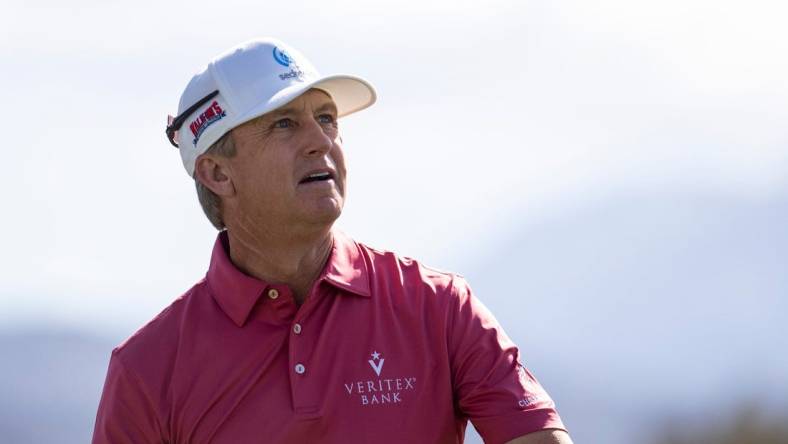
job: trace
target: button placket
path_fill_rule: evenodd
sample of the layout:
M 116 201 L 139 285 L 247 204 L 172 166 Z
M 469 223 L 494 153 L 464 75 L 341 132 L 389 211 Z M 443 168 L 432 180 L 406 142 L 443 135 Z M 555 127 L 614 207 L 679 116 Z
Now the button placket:
M 313 379 L 320 367 L 310 359 L 312 347 L 314 346 L 314 330 L 306 330 L 305 322 L 315 308 L 316 294 L 310 294 L 305 303 L 301 306 L 293 317 L 289 326 L 290 330 L 288 337 L 291 374 L 291 391 L 295 412 L 303 418 L 319 416 L 319 402 L 316 398 L 315 385 L 319 383 Z
M 294 366 L 294 370 L 296 374 L 302 375 L 305 373 L 306 369 L 304 365 L 300 362 L 299 362 Z M 293 333 L 297 335 L 299 335 L 300 334 L 302 329 L 300 324 L 299 323 L 295 323 L 292 328 Z

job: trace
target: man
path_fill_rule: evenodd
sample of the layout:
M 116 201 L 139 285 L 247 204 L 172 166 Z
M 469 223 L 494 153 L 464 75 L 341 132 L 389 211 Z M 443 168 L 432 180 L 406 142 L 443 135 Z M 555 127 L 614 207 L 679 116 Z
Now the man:
M 359 244 L 332 228 L 345 203 L 346 173 L 337 118 L 372 105 L 376 93 L 366 81 L 350 76 L 321 77 L 302 55 L 278 40 L 264 39 L 246 43 L 216 58 L 188 84 L 180 100 L 179 114 L 166 128 L 171 142 L 179 148 L 187 172 L 196 182 L 199 200 L 212 223 L 220 230 L 206 277 L 113 351 L 94 431 L 93 443 L 461 443 L 468 418 L 489 443 L 571 444 L 550 397 L 519 361 L 519 351 L 460 276 L 435 271 L 417 262 Z

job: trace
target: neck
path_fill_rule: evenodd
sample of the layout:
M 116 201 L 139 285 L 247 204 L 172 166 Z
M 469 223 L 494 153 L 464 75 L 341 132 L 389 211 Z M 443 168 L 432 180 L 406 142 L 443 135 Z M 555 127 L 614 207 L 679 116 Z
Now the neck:
M 302 305 L 315 281 L 324 267 L 331 250 L 333 238 L 329 227 L 309 234 L 295 234 L 277 231 L 252 232 L 241 227 L 235 230 L 227 228 L 231 261 L 241 270 L 247 274 L 270 283 L 285 284 L 292 290 L 297 304 Z

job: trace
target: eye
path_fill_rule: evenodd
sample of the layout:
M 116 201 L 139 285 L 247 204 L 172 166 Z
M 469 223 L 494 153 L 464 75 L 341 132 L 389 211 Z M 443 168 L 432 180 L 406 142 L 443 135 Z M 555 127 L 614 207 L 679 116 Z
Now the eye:
M 323 124 L 331 124 L 335 123 L 335 119 L 333 115 L 331 114 L 322 114 L 318 116 L 318 121 Z
M 284 118 L 278 120 L 274 122 L 273 127 L 276 128 L 290 128 L 294 126 L 294 123 L 292 119 L 288 118 Z

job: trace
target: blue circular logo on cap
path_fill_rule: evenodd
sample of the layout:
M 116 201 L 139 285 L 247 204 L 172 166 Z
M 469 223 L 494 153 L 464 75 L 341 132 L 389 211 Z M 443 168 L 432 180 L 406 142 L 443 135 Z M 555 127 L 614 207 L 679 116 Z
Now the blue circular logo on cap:
M 292 62 L 292 58 L 283 50 L 277 47 L 274 47 L 273 52 L 274 59 L 280 64 L 288 68 Z

